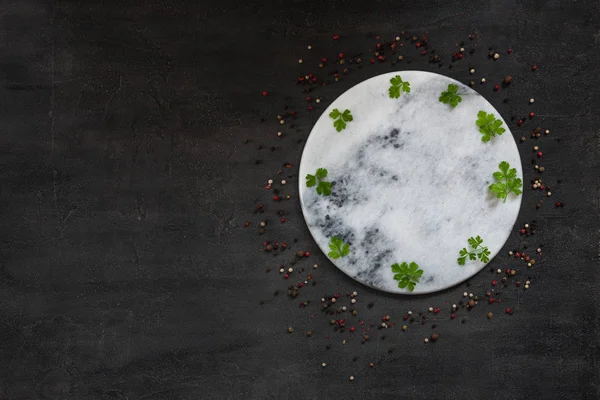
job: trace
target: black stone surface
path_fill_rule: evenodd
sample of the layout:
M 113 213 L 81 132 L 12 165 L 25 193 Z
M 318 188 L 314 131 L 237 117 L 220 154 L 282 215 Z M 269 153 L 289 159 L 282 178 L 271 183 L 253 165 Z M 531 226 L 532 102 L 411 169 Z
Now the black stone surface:
M 600 185 L 599 82 L 600 9 L 597 1 L 403 2 L 232 1 L 40 2 L 4 2 L 0 9 L 0 210 L 0 399 L 477 399 L 599 399 L 599 268 Z M 533 177 L 530 131 L 538 125 L 553 132 L 539 140 L 545 182 L 552 186 L 552 196 L 536 211 L 535 205 L 543 196 L 526 188 L 518 225 L 537 220 L 536 236 L 511 236 L 505 249 L 544 246 L 544 260 L 529 271 L 503 256 L 492 262 L 492 268 L 518 267 L 521 277 L 532 275 L 531 291 L 503 290 L 503 304 L 482 304 L 450 321 L 448 309 L 467 290 L 483 293 L 495 275 L 485 270 L 465 285 L 432 296 L 399 297 L 368 290 L 332 267 L 318 251 L 304 224 L 296 196 L 296 171 L 304 140 L 322 109 L 346 89 L 374 74 L 406 68 L 437 71 L 468 83 L 470 63 L 489 83 L 476 86 L 506 118 L 537 114 L 521 128 L 510 122 L 515 135 L 529 138 L 520 146 L 527 181 Z M 334 332 L 318 309 L 321 295 L 358 291 L 358 319 L 378 323 L 388 313 L 397 325 L 361 344 L 358 335 Z M 309 115 L 295 77 L 314 70 L 320 56 L 332 58 L 339 52 L 362 54 L 364 67 L 311 94 L 324 97 Z M 420 36 L 424 33 L 444 64 L 440 69 L 405 40 L 405 64 L 367 64 L 377 34 L 388 39 L 402 30 Z M 321 264 L 314 273 L 317 285 L 302 289 L 295 299 L 287 298 L 286 284 L 276 270 L 299 249 L 314 253 L 294 265 L 297 270 Z M 425 345 L 422 340 L 431 334 L 431 316 L 425 326 L 414 322 L 404 334 L 398 329 L 406 310 L 425 311 L 429 305 L 442 308 L 436 329 L 441 339 Z M 264 186 L 286 160 L 292 163 L 287 180 L 292 200 L 274 204 Z M 477 51 L 448 69 L 451 54 L 472 30 L 478 31 Z M 290 250 L 278 257 L 259 251 L 263 239 L 288 241 Z M 276 116 L 287 106 L 299 113 L 286 121 L 284 138 L 278 140 Z M 491 87 L 509 73 L 514 83 L 496 94 Z M 495 46 L 502 56 L 496 63 L 487 58 L 487 46 Z M 270 220 L 264 236 L 256 234 L 261 217 Z M 251 214 L 258 201 L 265 205 L 265 214 Z M 275 211 L 285 209 L 287 223 L 281 224 Z M 513 308 L 513 316 L 504 315 L 504 303 Z M 566 202 L 565 208 L 554 209 L 554 200 Z M 297 306 L 304 299 L 312 302 L 306 310 Z

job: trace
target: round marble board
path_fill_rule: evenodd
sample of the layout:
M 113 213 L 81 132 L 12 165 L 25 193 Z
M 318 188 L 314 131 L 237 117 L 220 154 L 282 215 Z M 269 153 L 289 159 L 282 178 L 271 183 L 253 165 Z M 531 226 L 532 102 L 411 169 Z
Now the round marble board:
M 504 245 L 517 218 L 522 196 L 509 193 L 505 202 L 489 189 L 502 161 L 508 162 L 522 180 L 521 162 L 515 141 L 500 114 L 480 95 L 468 87 L 448 77 L 422 71 L 399 71 L 373 77 L 351 88 L 334 101 L 317 121 L 306 143 L 300 165 L 300 200 L 306 223 L 317 244 L 336 266 L 351 277 L 368 286 L 388 292 L 410 294 L 428 293 L 448 288 L 469 278 L 482 269 L 487 262 L 467 258 L 463 266 L 458 264 L 459 253 L 462 248 L 472 251 L 467 239 L 479 236 L 483 241 L 476 252 L 487 246 L 490 261 Z M 505 132 L 484 143 L 477 122 L 480 110 L 493 114 L 501 122 Z M 455 108 L 438 100 L 449 84 L 456 84 L 462 100 Z M 410 92 L 401 92 L 398 98 L 390 98 L 391 79 L 397 76 L 410 84 Z M 403 262 L 417 264 L 423 275 L 410 278 L 411 284 L 401 283 L 405 273 Z M 400 264 L 401 272 L 391 270 L 394 263 Z M 317 174 L 319 168 L 327 169 L 327 175 Z

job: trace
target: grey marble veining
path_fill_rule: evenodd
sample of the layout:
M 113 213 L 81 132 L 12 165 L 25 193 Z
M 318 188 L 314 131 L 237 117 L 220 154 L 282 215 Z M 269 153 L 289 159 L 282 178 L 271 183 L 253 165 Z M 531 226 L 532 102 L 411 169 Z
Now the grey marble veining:
M 469 261 L 462 267 L 455 261 L 470 236 L 480 235 L 494 257 L 507 239 L 518 215 L 522 197 L 511 194 L 504 204 L 487 190 L 500 161 L 508 161 L 522 179 L 521 163 L 516 144 L 505 122 L 506 133 L 484 144 L 475 122 L 479 109 L 502 117 L 483 97 L 464 85 L 444 76 L 420 71 L 399 71 L 374 77 L 351 88 L 332 103 L 316 123 L 305 146 L 300 167 L 300 196 L 304 217 L 312 235 L 324 253 L 328 254 L 330 237 L 336 236 L 351 244 L 350 255 L 331 261 L 341 270 L 363 284 L 388 292 L 412 293 L 397 287 L 390 264 L 415 261 L 425 272 L 412 294 L 427 293 L 448 288 L 472 276 L 485 266 L 480 261 Z M 319 196 L 314 187 L 307 189 L 304 177 L 321 167 L 328 169 L 327 181 L 334 182 L 331 196 Z M 389 79 L 398 74 L 411 84 L 411 91 L 394 100 L 388 97 Z M 351 110 L 354 119 L 342 132 L 336 132 L 329 114 L 334 108 Z M 458 84 L 462 101 L 455 109 L 438 101 L 439 96 L 449 83 Z

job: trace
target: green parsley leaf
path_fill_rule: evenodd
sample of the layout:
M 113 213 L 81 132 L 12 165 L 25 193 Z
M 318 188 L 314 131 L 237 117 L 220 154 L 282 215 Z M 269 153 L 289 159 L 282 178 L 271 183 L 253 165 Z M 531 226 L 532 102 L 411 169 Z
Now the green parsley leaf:
M 522 180 L 516 177 L 517 173 L 515 168 L 510 168 L 510 164 L 503 160 L 499 165 L 499 171 L 493 173 L 493 177 L 497 182 L 491 184 L 489 188 L 498 198 L 502 198 L 505 203 L 509 193 L 513 193 L 518 196 L 522 193 Z
M 324 181 L 322 180 L 327 176 L 328 172 L 326 168 L 317 168 L 315 175 L 307 174 L 306 177 L 306 187 L 312 187 L 317 185 L 316 190 L 319 195 L 329 196 L 331 193 L 332 183 Z
M 467 250 L 467 248 L 464 248 L 459 251 L 459 258 L 457 258 L 457 263 L 460 265 L 465 265 L 467 257 L 471 260 L 479 259 L 481 262 L 486 263 L 489 261 L 489 256 L 491 253 L 488 248 L 482 245 L 483 239 L 479 236 L 468 238 L 468 243 L 472 250 Z
M 442 92 L 439 98 L 439 101 L 445 104 L 450 104 L 454 108 L 462 101 L 462 97 L 458 93 L 458 85 L 454 84 L 449 84 L 447 90 Z
M 394 279 L 398 281 L 398 288 L 408 288 L 409 291 L 414 291 L 415 286 L 419 281 L 423 274 L 423 270 L 419 269 L 419 265 L 412 261 L 409 265 L 406 261 L 401 264 L 395 263 L 391 266 L 392 271 L 394 274 Z
M 497 135 L 502 135 L 505 131 L 505 129 L 501 127 L 503 123 L 500 119 L 496 119 L 493 114 L 488 114 L 482 110 L 477 113 L 477 119 L 476 123 L 479 128 L 480 133 L 482 133 L 482 141 L 487 142 L 491 140 L 491 138 Z
M 350 110 L 347 109 L 341 112 L 337 109 L 335 109 L 328 115 L 334 120 L 333 124 L 338 132 L 346 128 L 348 122 L 352 121 L 353 117 L 351 114 Z
M 331 251 L 328 254 L 329 257 L 333 259 L 337 259 L 345 256 L 349 254 L 350 250 L 350 245 L 347 243 L 343 243 L 343 239 L 336 237 L 331 237 L 329 247 Z
M 307 174 L 306 177 L 306 186 L 308 187 L 312 187 L 316 185 L 316 179 L 315 175 Z
M 399 98 L 402 92 L 410 93 L 411 90 L 409 82 L 404 82 L 400 76 L 396 74 L 396 76 L 390 79 L 391 85 L 388 90 L 389 96 L 391 98 Z
M 332 184 L 329 182 L 320 181 L 316 189 L 317 193 L 321 195 L 328 196 L 331 194 L 331 190 Z

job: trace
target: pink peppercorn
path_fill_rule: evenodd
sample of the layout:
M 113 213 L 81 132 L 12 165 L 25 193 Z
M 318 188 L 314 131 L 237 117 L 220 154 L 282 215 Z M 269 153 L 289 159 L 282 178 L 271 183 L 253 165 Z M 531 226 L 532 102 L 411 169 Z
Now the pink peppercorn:
M 275 195 L 273 197 L 274 202 L 275 201 L 279 201 L 280 200 L 279 196 Z
M 304 255 L 305 257 L 309 257 L 310 256 L 310 252 L 305 252 Z
M 338 35 L 334 35 L 333 38 L 333 40 L 338 40 L 340 36 Z
M 537 151 L 537 156 L 540 157 L 542 157 L 543 154 L 540 150 L 538 153 Z
M 519 119 L 518 124 L 519 127 L 522 126 L 524 121 L 521 119 Z
M 493 286 L 497 285 L 497 280 L 493 280 L 492 283 Z
M 285 223 L 286 221 L 286 220 L 283 216 L 281 219 L 281 223 Z
M 493 89 L 495 91 L 499 91 L 500 87 L 498 84 L 496 84 Z
M 506 313 L 508 314 L 512 314 L 512 312 L 511 308 L 506 308 Z
M 456 315 L 455 317 L 455 314 L 451 314 L 451 319 L 455 319 Z
M 266 97 L 267 95 L 268 97 L 268 92 L 267 91 L 263 91 L 262 94 L 262 96 Z
M 289 277 L 289 274 L 285 274 L 284 277 L 286 279 L 290 278 Z
M 529 114 L 529 118 L 534 118 L 535 116 L 534 112 L 530 112 Z

